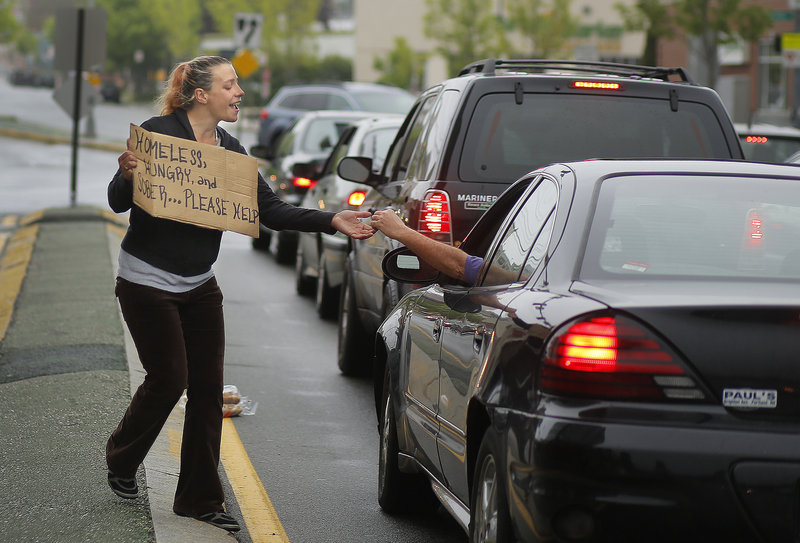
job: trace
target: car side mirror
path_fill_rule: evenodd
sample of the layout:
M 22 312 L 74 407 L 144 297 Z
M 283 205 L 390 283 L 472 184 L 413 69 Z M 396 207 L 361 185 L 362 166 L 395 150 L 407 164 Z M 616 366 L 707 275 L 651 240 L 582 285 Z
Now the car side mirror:
M 403 283 L 407 283 L 426 284 L 434 282 L 439 278 L 440 272 L 421 259 L 409 249 L 403 246 L 395 249 L 386 254 L 382 261 L 382 268 L 384 275 L 396 281 Z
M 367 157 L 343 157 L 337 165 L 337 174 L 342 178 L 349 181 L 365 184 L 371 186 L 378 186 L 386 180 L 381 175 L 375 174 L 372 170 L 372 159 Z

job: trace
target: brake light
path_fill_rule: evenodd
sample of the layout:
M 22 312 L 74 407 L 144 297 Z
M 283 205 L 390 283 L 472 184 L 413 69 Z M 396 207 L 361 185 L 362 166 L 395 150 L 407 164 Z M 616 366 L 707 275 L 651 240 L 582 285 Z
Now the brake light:
M 266 109 L 262 109 L 259 116 L 260 118 L 260 120 L 262 120 L 266 119 L 269 115 L 269 111 Z
M 762 230 L 763 223 L 759 214 L 755 211 L 750 211 L 748 217 L 748 233 L 747 238 L 751 245 L 759 245 L 765 235 Z
M 351 192 L 347 199 L 347 204 L 354 207 L 360 207 L 363 203 L 366 197 L 366 191 L 359 190 Z
M 606 398 L 622 400 L 645 399 L 700 400 L 706 398 L 695 381 L 685 370 L 683 366 L 659 340 L 642 326 L 632 320 L 622 316 L 595 316 L 579 320 L 565 327 L 554 335 L 548 343 L 544 362 L 540 371 L 540 385 L 543 392 L 565 396 Z
M 746 136 L 745 141 L 747 143 L 766 143 L 769 141 L 768 137 L 764 136 Z
M 318 182 L 304 177 L 295 177 L 293 180 L 293 186 L 300 188 L 311 188 Z
M 623 85 L 620 83 L 612 82 L 590 81 L 573 81 L 569 84 L 570 88 L 582 89 L 605 90 L 612 90 L 616 91 L 623 90 Z
M 451 242 L 451 218 L 449 200 L 447 193 L 442 191 L 435 190 L 427 192 L 423 200 L 419 218 L 418 231 L 432 238 L 442 241 Z

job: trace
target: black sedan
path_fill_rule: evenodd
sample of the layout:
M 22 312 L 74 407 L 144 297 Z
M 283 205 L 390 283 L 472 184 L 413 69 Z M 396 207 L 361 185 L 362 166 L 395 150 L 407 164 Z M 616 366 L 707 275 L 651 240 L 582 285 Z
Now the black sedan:
M 474 286 L 437 274 L 402 247 L 384 259 L 384 272 L 395 279 L 425 285 L 405 296 L 381 326 L 376 337 L 375 388 L 380 432 L 379 503 L 389 513 L 418 508 L 434 493 L 470 535 L 470 541 L 668 542 L 794 542 L 798 535 L 800 468 L 800 171 L 796 166 L 728 161 L 593 161 L 554 165 L 532 172 L 508 189 L 478 222 L 461 247 L 484 260 Z

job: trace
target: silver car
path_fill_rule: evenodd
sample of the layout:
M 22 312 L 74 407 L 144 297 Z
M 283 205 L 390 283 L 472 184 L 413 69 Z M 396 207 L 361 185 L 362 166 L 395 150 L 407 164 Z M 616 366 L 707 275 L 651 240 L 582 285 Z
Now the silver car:
M 300 207 L 336 212 L 346 209 L 359 209 L 369 187 L 362 184 L 346 181 L 337 175 L 336 168 L 342 157 L 349 156 L 371 157 L 374 171 L 379 171 L 397 131 L 404 119 L 404 115 L 382 114 L 357 121 L 343 131 L 326 162 L 319 180 L 305 195 Z M 316 294 L 315 303 L 320 318 L 331 318 L 337 314 L 339 299 L 339 288 L 342 282 L 344 262 L 347 250 L 346 237 L 340 233 L 332 235 L 320 233 L 308 233 L 300 232 L 299 236 L 296 263 L 296 291 L 302 295 Z

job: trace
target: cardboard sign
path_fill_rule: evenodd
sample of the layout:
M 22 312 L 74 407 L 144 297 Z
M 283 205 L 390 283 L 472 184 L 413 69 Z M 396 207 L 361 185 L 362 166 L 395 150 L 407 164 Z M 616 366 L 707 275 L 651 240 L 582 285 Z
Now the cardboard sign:
M 129 148 L 139 160 L 134 172 L 133 191 L 134 203 L 154 217 L 166 218 L 203 227 L 221 230 L 229 230 L 255 237 L 259 235 L 259 216 L 257 200 L 257 159 L 216 146 L 151 132 L 131 124 Z

